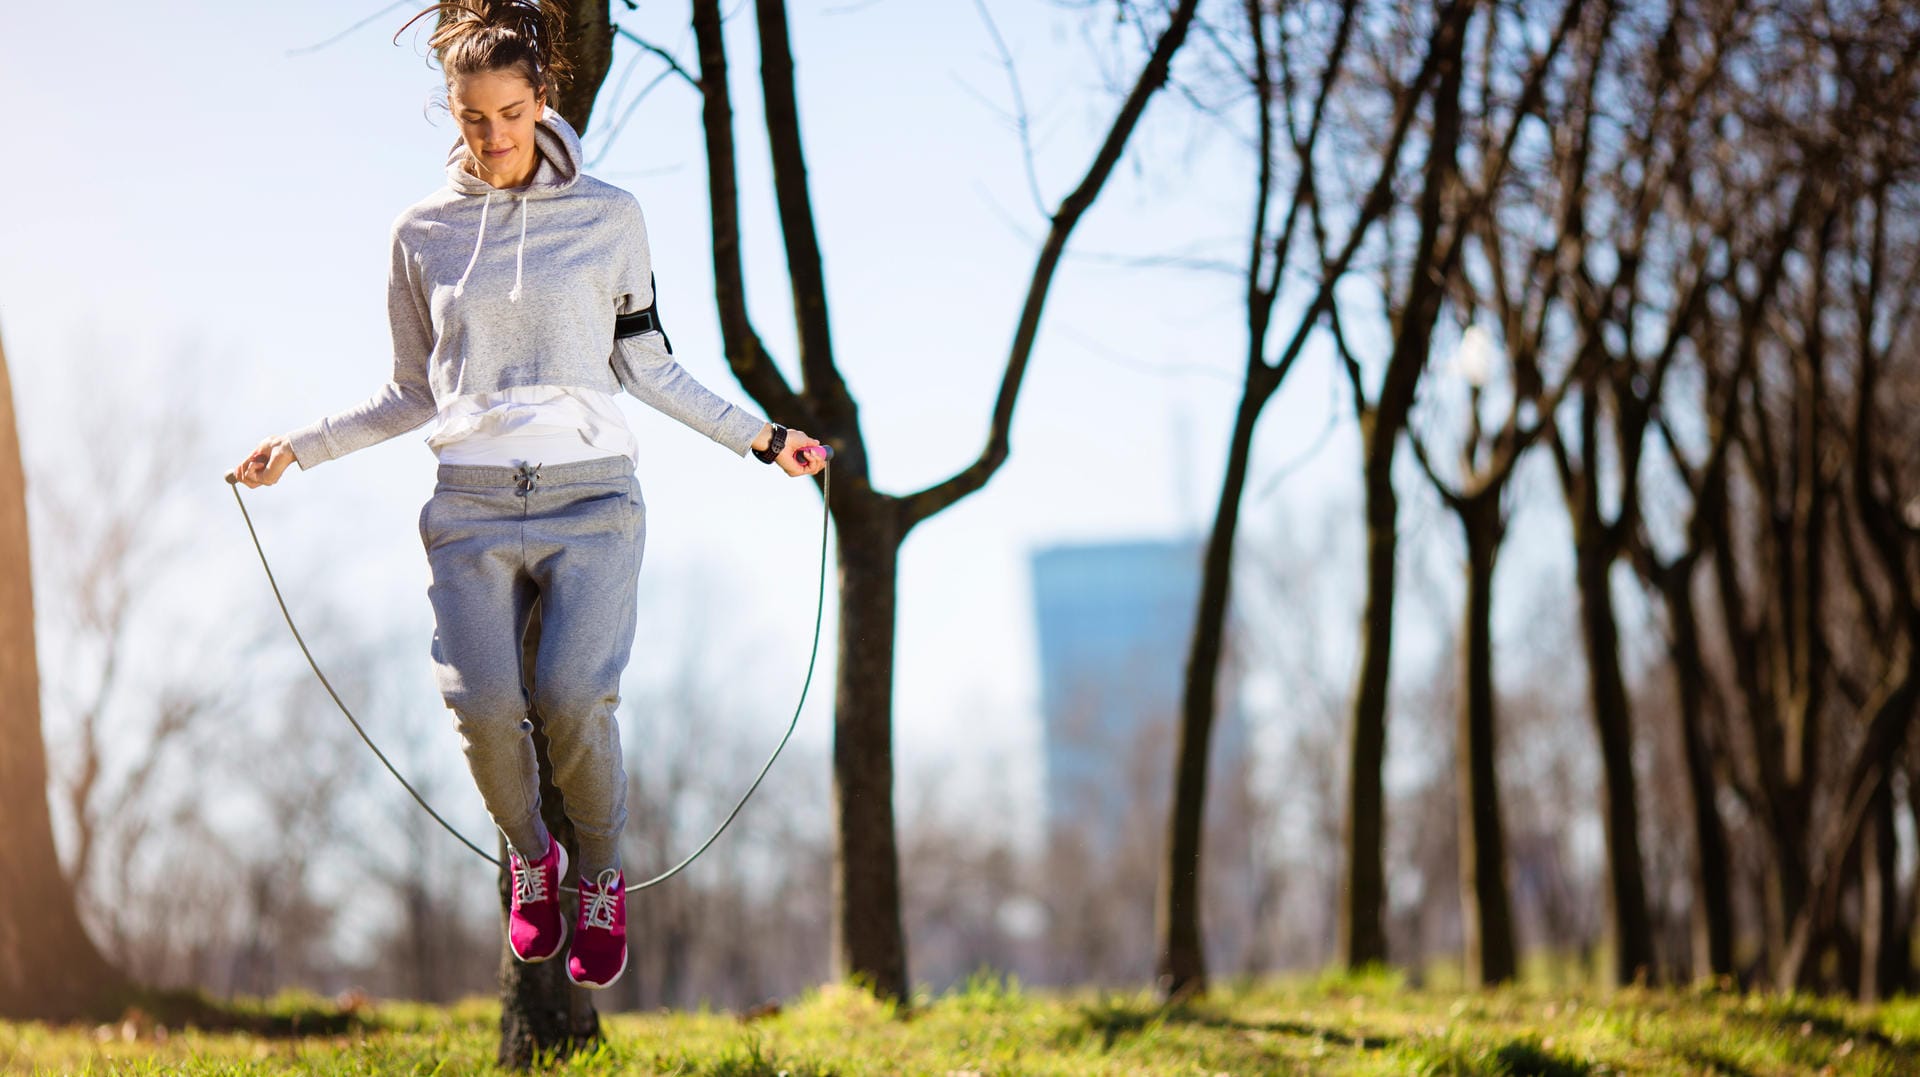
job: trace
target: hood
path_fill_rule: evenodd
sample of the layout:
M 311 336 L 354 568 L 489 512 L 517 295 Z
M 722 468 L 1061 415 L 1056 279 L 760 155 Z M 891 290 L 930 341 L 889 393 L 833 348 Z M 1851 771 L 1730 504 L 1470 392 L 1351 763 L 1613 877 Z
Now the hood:
M 472 156 L 463 139 L 456 140 L 448 153 L 445 169 L 449 187 L 463 195 L 484 197 L 472 255 L 452 294 L 461 296 L 483 248 L 492 198 L 497 195 L 519 199 L 519 240 L 516 252 L 515 282 L 507 297 L 515 303 L 521 297 L 529 200 L 561 194 L 575 185 L 582 173 L 582 147 L 576 131 L 550 106 L 544 106 L 534 125 L 537 161 L 534 175 L 526 186 L 503 191 L 468 171 L 465 166 Z
M 466 195 L 515 194 L 521 197 L 541 197 L 554 195 L 571 188 L 582 173 L 583 153 L 579 137 L 567 121 L 550 106 L 544 106 L 534 126 L 537 158 L 535 174 L 526 187 L 502 191 L 466 170 L 465 165 L 472 156 L 463 139 L 456 138 L 448 153 L 445 168 L 448 184 L 454 190 Z

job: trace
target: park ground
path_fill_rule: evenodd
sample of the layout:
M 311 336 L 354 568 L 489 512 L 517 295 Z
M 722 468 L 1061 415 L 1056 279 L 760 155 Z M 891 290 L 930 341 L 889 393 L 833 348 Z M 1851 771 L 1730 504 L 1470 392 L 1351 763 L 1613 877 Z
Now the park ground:
M 1838 999 L 1772 996 L 1711 989 L 1555 989 L 1535 984 L 1482 992 L 1410 987 L 1396 974 L 1363 977 L 1327 976 L 1217 986 L 1205 1000 L 1163 1008 L 1147 993 L 1036 991 L 987 974 L 945 995 L 917 997 L 905 1016 L 848 987 L 824 986 L 767 1013 L 674 1012 L 605 1015 L 606 1043 L 550 1068 L 554 1073 L 794 1077 L 917 1074 L 951 1076 L 1032 1075 L 1481 1074 L 1599 1075 L 1604 1074 L 1920 1074 L 1920 997 L 1865 1006 Z M 0 1022 L 0 1074 L 467 1074 L 492 1069 L 498 1010 L 480 998 L 446 1007 L 290 995 L 237 1008 L 253 1025 L 249 1032 L 172 1028 L 141 1010 L 116 1023 L 65 1027 Z

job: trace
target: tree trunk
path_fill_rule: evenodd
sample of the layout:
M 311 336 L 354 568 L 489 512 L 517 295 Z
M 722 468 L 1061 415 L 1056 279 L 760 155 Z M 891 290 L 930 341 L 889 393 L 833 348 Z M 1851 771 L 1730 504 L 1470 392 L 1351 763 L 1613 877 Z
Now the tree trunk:
M 1889 780 L 1890 763 L 1902 754 L 1914 714 L 1920 707 L 1920 671 L 1901 659 L 1897 670 L 1866 709 L 1872 716 L 1846 775 L 1837 787 L 1838 800 L 1809 849 L 1810 870 L 1798 887 L 1803 898 L 1797 915 L 1791 922 L 1775 975 L 1775 985 L 1783 990 L 1804 985 L 1816 974 L 1819 955 L 1834 925 L 1840 893 L 1848 877 L 1843 867 L 1872 815 L 1870 808 Z M 1905 618 L 1902 629 L 1907 640 L 1920 639 L 1920 614 Z
M 615 32 L 611 17 L 609 0 L 562 0 L 561 5 L 565 12 L 564 47 L 574 75 L 550 103 L 582 136 L 586 132 L 597 96 L 612 64 Z
M 1207 977 L 1200 918 L 1200 881 L 1203 828 L 1211 731 L 1217 703 L 1217 682 L 1228 601 L 1231 590 L 1232 552 L 1243 494 L 1254 426 L 1269 394 L 1269 380 L 1250 365 L 1248 383 L 1242 397 L 1231 439 L 1223 486 L 1205 557 L 1198 610 L 1184 677 L 1185 686 L 1176 753 L 1175 784 L 1168 825 L 1167 858 L 1161 873 L 1157 917 L 1161 951 L 1156 972 L 1160 991 L 1165 998 L 1184 998 L 1206 991 Z
M 586 989 L 575 987 L 566 977 L 564 956 L 531 966 L 514 960 L 503 929 L 500 972 L 501 1015 L 498 1060 L 503 1067 L 529 1068 L 536 1050 L 557 1051 L 562 1057 L 602 1038 L 596 1010 Z M 562 0 L 566 30 L 561 41 L 574 75 L 550 103 L 581 136 L 587 133 L 594 103 L 611 65 L 614 32 L 606 0 Z M 570 864 L 566 886 L 577 881 L 578 850 L 559 790 L 554 786 L 542 717 L 529 705 L 529 713 L 536 726 L 533 739 L 539 767 L 543 818 L 553 838 L 567 846 Z M 530 690 L 540 632 L 540 608 L 537 602 L 523 644 L 522 668 Z M 499 888 L 503 922 L 510 904 L 511 884 L 504 838 L 500 846 Z M 444 27 L 451 13 L 443 11 L 436 21 Z
M 908 986 L 904 936 L 900 916 L 899 871 L 892 792 L 891 712 L 898 548 L 901 537 L 889 503 L 860 506 L 868 511 L 856 514 L 844 500 L 835 514 L 840 596 L 834 754 L 835 857 L 832 944 L 835 977 L 860 977 L 877 996 L 904 999 Z
M 532 1067 L 537 1051 L 563 1058 L 603 1038 L 590 991 L 573 985 L 565 973 L 565 954 L 535 965 L 517 961 L 505 940 L 504 928 L 512 893 L 512 879 L 507 867 L 507 847 L 503 837 L 499 844 L 498 890 L 502 920 L 500 975 L 501 1022 L 497 1060 L 502 1067 L 525 1069 Z M 577 886 L 579 857 L 574 828 L 566 815 L 563 795 L 554 783 L 543 716 L 529 704 L 529 715 L 535 725 L 532 737 L 538 763 L 542 817 L 554 840 L 566 846 L 570 864 L 562 885 Z M 522 644 L 522 669 L 529 700 L 533 698 L 533 674 L 540 639 L 543 602 L 536 600 Z M 570 900 L 563 896 L 563 915 L 574 916 Z
M 1496 768 L 1496 741 L 1491 632 L 1492 585 L 1500 537 L 1499 486 L 1463 503 L 1461 517 L 1468 541 L 1468 584 L 1464 631 L 1464 695 L 1460 705 L 1459 752 L 1461 805 L 1460 840 L 1462 909 L 1466 978 L 1469 986 L 1486 986 L 1511 981 L 1517 972 Z
M 1340 961 L 1353 970 L 1388 959 L 1385 934 L 1384 799 L 1382 776 L 1386 747 L 1386 710 L 1391 658 L 1397 541 L 1397 497 L 1390 477 L 1391 451 L 1382 460 L 1370 455 L 1365 471 L 1367 591 L 1362 614 L 1363 635 L 1354 708 L 1346 828 L 1347 874 L 1346 899 L 1340 910 Z
M 1896 993 L 1904 976 L 1909 938 L 1901 926 L 1897 880 L 1897 838 L 1894 828 L 1894 800 L 1890 783 L 1883 783 L 1875 795 L 1861 840 L 1861 880 L 1862 900 L 1860 938 L 1863 964 L 1856 992 L 1861 1003 L 1876 1003 Z
M 1690 798 L 1695 846 L 1690 934 L 1695 978 L 1717 978 L 1733 975 L 1732 938 L 1732 912 L 1728 841 L 1717 807 L 1711 752 L 1705 730 L 1705 668 L 1698 641 L 1696 616 L 1691 593 L 1692 571 L 1683 571 L 1667 593 L 1676 638 L 1671 653 L 1678 690 L 1684 758 Z
M 1765 918 L 1769 949 L 1776 969 L 1784 968 L 1789 954 L 1792 930 L 1808 898 L 1808 876 L 1812 861 L 1805 851 L 1807 825 L 1794 807 L 1795 790 L 1782 786 L 1776 794 L 1769 834 L 1772 855 L 1766 864 Z M 1805 967 L 1798 966 L 1790 979 L 1798 989 L 1811 987 L 1811 980 L 1804 975 Z
M 1598 540 L 1596 524 L 1589 524 L 1576 552 L 1581 621 L 1590 674 L 1590 701 L 1600 747 L 1603 772 L 1603 818 L 1608 855 L 1610 908 L 1614 938 L 1614 982 L 1625 985 L 1653 975 L 1652 931 L 1646 904 L 1632 758 L 1632 737 L 1628 702 L 1620 667 L 1617 626 L 1609 585 L 1609 571 L 1613 561 L 1608 543 Z M 1587 464 L 1589 488 L 1596 480 L 1597 460 Z M 1589 500 L 1589 522 L 1597 518 L 1597 506 Z M 1598 496 L 1589 489 L 1587 499 Z
M 105 960 L 85 932 L 56 853 L 47 794 L 47 769 L 42 735 L 24 470 L 5 354 L 0 349 L 0 820 L 0 917 L 0 1017 L 59 1020 L 108 1015 L 127 985 L 122 974 Z
M 1897 991 L 1912 992 L 1920 978 L 1916 976 L 1912 956 L 1912 945 L 1915 933 L 1915 918 L 1920 916 L 1920 861 L 1916 861 L 1906 887 L 1907 900 L 1899 912 L 1899 930 L 1907 942 L 1899 948 Z M 1906 807 L 1910 823 L 1920 834 L 1920 772 L 1920 768 L 1910 762 L 1906 767 L 1907 783 Z
M 861 979 L 881 997 L 904 998 L 908 981 L 901 921 L 892 793 L 891 714 L 895 593 L 899 547 L 909 529 L 983 487 L 1009 455 L 1010 424 L 1050 284 L 1071 234 L 1115 168 L 1148 102 L 1168 78 L 1171 63 L 1197 10 L 1197 0 L 1180 0 L 1079 186 L 1060 203 L 1030 280 L 985 446 L 977 461 L 939 483 L 902 498 L 873 490 L 857 405 L 834 361 L 821 249 L 811 207 L 785 6 L 780 0 L 756 0 L 764 112 L 773 168 L 773 181 L 793 298 L 802 385 L 797 393 L 771 359 L 746 307 L 726 45 L 719 0 L 692 0 L 692 24 L 700 59 L 698 80 L 708 165 L 716 297 L 726 358 L 740 383 L 769 413 L 803 428 L 835 450 L 833 515 L 838 541 L 841 596 L 834 749 L 835 845 L 832 945 L 836 975 Z
M 1385 960 L 1384 806 L 1381 770 L 1384 760 L 1394 606 L 1397 502 L 1391 475 L 1393 459 L 1430 349 L 1432 331 L 1452 268 L 1440 253 L 1448 202 L 1458 174 L 1457 155 L 1461 124 L 1462 57 L 1466 26 L 1476 4 L 1461 0 L 1442 9 L 1442 24 L 1435 30 L 1436 81 L 1432 125 L 1419 205 L 1420 229 L 1410 266 L 1407 296 L 1376 406 L 1360 415 L 1364 460 L 1367 543 L 1367 580 L 1358 688 L 1355 694 L 1346 827 L 1347 895 L 1339 916 L 1341 961 L 1351 969 Z

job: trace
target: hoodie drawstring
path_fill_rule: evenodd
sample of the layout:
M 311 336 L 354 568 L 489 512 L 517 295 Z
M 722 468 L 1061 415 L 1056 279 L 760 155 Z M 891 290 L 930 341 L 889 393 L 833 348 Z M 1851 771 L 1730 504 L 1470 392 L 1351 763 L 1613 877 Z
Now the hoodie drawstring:
M 521 215 L 521 230 L 518 249 L 516 256 L 516 274 L 514 286 L 509 293 L 509 300 L 516 303 L 522 292 L 522 274 L 528 210 L 528 200 L 526 195 L 522 195 L 520 201 L 522 210 Z
M 521 296 L 528 209 L 528 198 L 523 194 L 520 199 L 521 211 L 521 228 L 516 258 L 516 273 L 514 285 L 508 295 L 509 300 L 516 303 Z M 457 297 L 463 295 L 465 285 L 476 263 L 481 250 L 493 191 L 489 191 L 483 204 L 482 218 L 476 234 L 475 246 L 468 265 L 456 285 L 453 294 Z
M 492 194 L 490 189 L 483 204 L 483 210 L 480 225 L 476 235 L 476 243 L 468 265 L 456 285 L 453 294 L 457 297 L 463 294 L 465 285 L 477 261 L 484 235 Z

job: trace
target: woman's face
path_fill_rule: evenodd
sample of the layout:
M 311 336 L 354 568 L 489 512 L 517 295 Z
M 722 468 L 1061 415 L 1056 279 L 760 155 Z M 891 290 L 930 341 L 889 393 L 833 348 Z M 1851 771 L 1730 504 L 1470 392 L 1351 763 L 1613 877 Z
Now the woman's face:
M 454 78 L 449 84 L 449 104 L 480 177 L 497 186 L 521 186 L 531 178 L 536 162 L 535 122 L 544 105 L 544 96 L 535 94 L 526 80 L 511 72 L 487 72 Z

